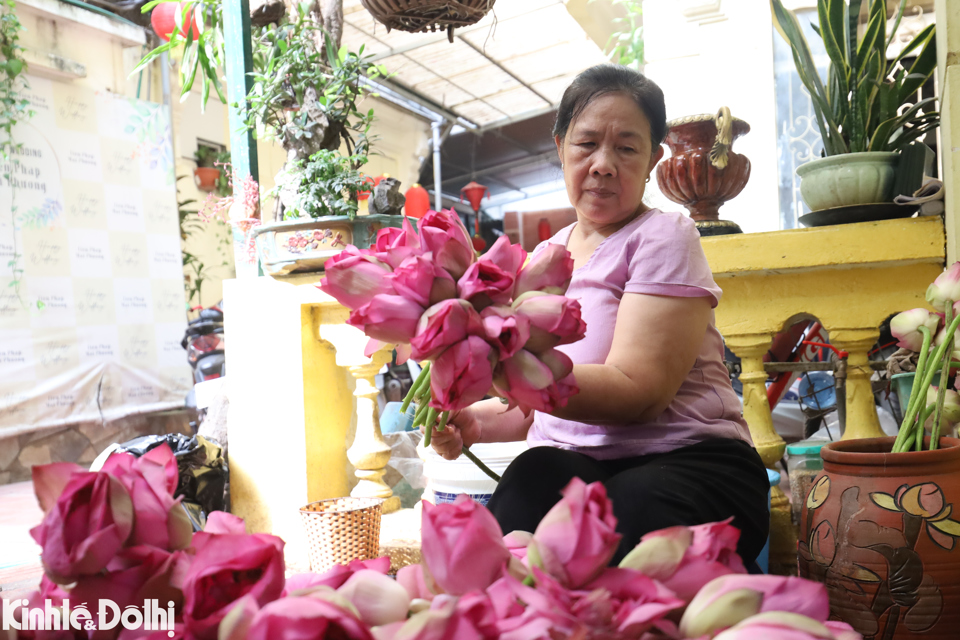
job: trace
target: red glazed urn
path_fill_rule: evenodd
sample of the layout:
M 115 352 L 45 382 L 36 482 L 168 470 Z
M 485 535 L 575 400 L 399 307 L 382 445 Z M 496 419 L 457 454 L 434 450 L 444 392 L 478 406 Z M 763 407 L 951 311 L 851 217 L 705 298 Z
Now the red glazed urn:
M 714 223 L 718 221 L 720 206 L 740 193 L 749 179 L 751 166 L 748 158 L 732 151 L 733 140 L 750 131 L 749 124 L 730 115 L 725 107 L 717 116 L 707 115 L 688 116 L 669 122 L 665 142 L 671 152 L 671 157 L 663 160 L 657 166 L 657 181 L 662 192 L 667 198 L 687 208 L 692 219 L 699 223 Z
M 889 640 L 921 639 L 944 640 L 957 638 L 960 628 L 960 461 L 960 439 L 941 437 L 939 449 L 890 454 L 894 437 L 833 441 L 822 448 L 823 470 L 803 496 L 798 554 L 799 576 L 825 583 L 829 593 L 831 618 L 845 621 L 866 638 Z

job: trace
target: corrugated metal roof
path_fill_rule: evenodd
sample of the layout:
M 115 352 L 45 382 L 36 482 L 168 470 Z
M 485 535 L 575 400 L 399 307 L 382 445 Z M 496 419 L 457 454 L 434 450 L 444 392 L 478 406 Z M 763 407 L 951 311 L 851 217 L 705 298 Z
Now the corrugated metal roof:
M 365 10 L 358 0 L 344 0 L 344 29 L 342 43 L 355 52 L 363 44 L 365 54 L 372 54 L 393 74 L 388 82 L 400 86 L 480 127 L 488 127 L 534 115 L 556 106 L 563 90 L 578 72 L 606 60 L 601 50 L 567 11 L 562 0 L 500 0 L 491 12 L 475 25 L 456 30 L 453 44 L 448 42 L 446 33 L 409 33 L 395 30 L 390 33 Z

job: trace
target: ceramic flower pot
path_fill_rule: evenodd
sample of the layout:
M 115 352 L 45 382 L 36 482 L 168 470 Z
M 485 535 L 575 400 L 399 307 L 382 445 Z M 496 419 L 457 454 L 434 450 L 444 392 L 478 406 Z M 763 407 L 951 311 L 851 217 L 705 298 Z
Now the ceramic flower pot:
M 749 124 L 730 115 L 728 109 L 722 109 L 720 114 L 688 116 L 668 123 L 668 132 L 665 141 L 672 154 L 657 165 L 657 182 L 664 195 L 687 209 L 703 235 L 722 233 L 740 233 L 739 227 L 733 223 L 719 220 L 719 207 L 740 193 L 749 179 L 751 167 L 749 159 L 732 151 L 733 141 L 751 130 Z
M 221 175 L 221 169 L 214 167 L 198 167 L 194 169 L 195 184 L 199 189 L 206 192 L 213 192 L 216 188 L 216 184 Z
M 813 160 L 798 167 L 797 172 L 801 179 L 800 189 L 803 200 L 812 211 L 817 211 L 839 207 L 892 202 L 895 171 L 900 156 L 895 152 L 863 152 L 837 155 Z
M 329 216 L 313 219 L 286 221 L 262 225 L 254 229 L 260 262 L 265 274 L 274 276 L 322 270 L 325 261 L 351 244 L 361 248 L 368 248 L 375 241 L 378 230 L 385 227 L 400 227 L 404 216 L 378 215 L 358 216 L 351 220 L 346 216 Z
M 890 454 L 894 437 L 832 442 L 822 448 L 823 468 L 805 497 L 801 517 L 801 540 L 799 544 L 799 576 L 825 583 L 830 594 L 831 616 L 851 624 L 863 637 L 890 640 L 911 638 L 956 639 L 960 623 L 960 522 L 954 510 L 960 500 L 960 439 L 941 438 L 939 450 Z

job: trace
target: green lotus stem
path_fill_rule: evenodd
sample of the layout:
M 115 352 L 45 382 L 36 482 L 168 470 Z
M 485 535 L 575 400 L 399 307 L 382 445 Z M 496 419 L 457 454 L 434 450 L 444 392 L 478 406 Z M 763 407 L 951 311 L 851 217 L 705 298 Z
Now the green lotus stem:
M 919 425 L 915 432 L 913 447 L 915 451 L 922 451 L 922 446 L 924 430 L 924 425 L 936 408 L 936 404 L 931 404 L 921 413 Z M 911 448 L 908 444 L 907 451 Z
M 428 408 L 424 422 L 425 427 L 428 431 L 432 431 L 434 429 L 438 414 L 437 410 L 432 407 L 428 407 Z
M 925 389 L 929 387 L 935 374 L 937 369 L 933 367 L 928 367 L 924 373 L 921 385 L 921 389 Z M 917 406 L 911 406 L 905 419 L 903 424 L 911 425 L 919 412 L 921 403 L 917 403 Z M 939 362 L 944 355 L 949 341 L 945 340 L 939 347 L 930 361 L 933 362 Z M 957 330 L 960 325 L 960 313 L 951 323 L 947 330 L 946 335 L 953 335 Z M 917 380 L 915 376 L 914 383 L 915 385 Z
M 932 336 L 930 330 L 922 325 L 919 329 L 923 338 L 923 344 L 920 353 L 909 400 L 907 415 L 905 416 L 892 451 L 896 452 L 905 447 L 910 440 L 913 432 L 913 423 L 907 421 L 907 416 L 912 415 L 910 410 L 925 399 L 925 393 L 920 393 L 921 385 L 917 383 L 924 377 Z
M 422 383 L 424 378 L 428 377 L 431 363 L 427 362 L 422 368 L 418 376 L 415 381 L 411 386 L 401 406 L 400 411 L 401 414 L 405 413 L 413 399 L 416 391 Z
M 426 403 L 421 403 L 418 407 L 416 411 L 413 423 L 414 428 L 418 427 L 423 423 L 423 419 L 425 418 L 427 409 L 428 407 Z
M 944 340 L 944 344 L 948 345 L 944 355 L 941 370 L 940 382 L 937 395 L 935 416 L 931 434 L 931 439 L 929 449 L 934 450 L 938 448 L 938 443 L 947 383 L 952 353 L 953 349 L 954 337 L 954 333 L 947 333 Z M 952 307 L 953 301 L 946 299 L 945 310 L 945 324 L 948 324 L 952 319 Z
M 430 362 L 424 368 L 427 372 L 426 374 L 417 386 L 414 395 L 414 399 L 418 401 L 422 399 L 430 390 L 431 377 L 430 370 Z
M 468 447 L 464 446 L 462 449 L 462 454 L 472 461 L 473 461 L 476 466 L 488 476 L 498 483 L 501 479 L 501 476 L 500 476 L 490 469 L 478 458 L 470 451 Z
M 440 420 L 439 424 L 436 429 L 439 432 L 443 431 L 447 424 L 449 418 L 450 412 L 448 411 L 443 411 L 440 416 Z

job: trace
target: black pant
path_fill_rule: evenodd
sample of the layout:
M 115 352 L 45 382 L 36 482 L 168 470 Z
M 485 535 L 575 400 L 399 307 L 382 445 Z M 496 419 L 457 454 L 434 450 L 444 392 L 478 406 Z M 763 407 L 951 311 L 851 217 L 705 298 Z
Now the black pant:
M 689 526 L 733 518 L 732 524 L 742 531 L 737 550 L 747 565 L 752 564 L 764 545 L 769 531 L 768 482 L 766 471 L 757 452 L 747 443 L 731 439 L 713 439 L 665 453 L 613 460 L 597 460 L 583 454 L 545 446 L 531 448 L 516 458 L 507 469 L 488 505 L 505 534 L 517 530 L 533 532 L 540 521 L 561 496 L 560 492 L 574 476 L 588 483 L 599 481 L 604 483 L 618 521 L 617 531 L 624 536 L 611 564 L 617 564 L 639 541 L 645 533 L 679 524 Z

